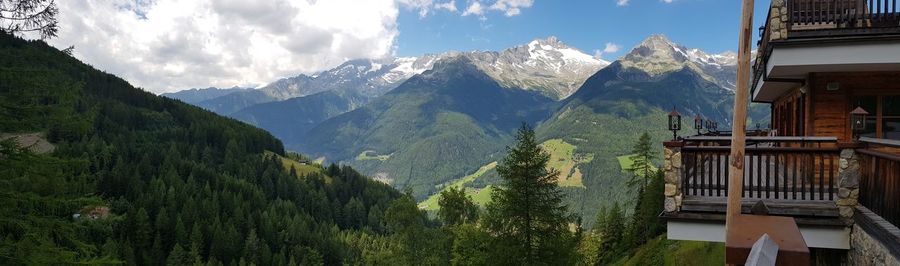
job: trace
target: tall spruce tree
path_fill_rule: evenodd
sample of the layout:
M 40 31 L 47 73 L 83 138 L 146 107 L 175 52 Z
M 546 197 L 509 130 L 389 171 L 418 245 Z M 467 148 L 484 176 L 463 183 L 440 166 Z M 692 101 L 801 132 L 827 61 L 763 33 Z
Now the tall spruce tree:
M 574 234 L 568 229 L 569 223 L 573 221 L 573 216 L 567 213 L 567 207 L 563 203 L 563 195 L 556 182 L 559 172 L 553 169 L 546 169 L 550 155 L 539 147 L 533 130 L 524 123 L 517 133 L 515 146 L 508 148 L 507 155 L 496 169 L 503 180 L 503 185 L 491 193 L 492 201 L 487 207 L 486 224 L 492 234 L 497 236 L 500 249 L 496 255 L 504 261 L 516 265 L 554 265 L 571 264 L 576 241 Z
M 613 206 L 606 215 L 605 221 L 601 233 L 601 241 L 599 253 L 599 263 L 605 265 L 613 261 L 613 259 L 618 257 L 623 248 L 623 233 L 626 228 L 624 222 L 626 218 L 624 213 L 619 204 L 616 201 Z
M 653 146 L 651 142 L 651 138 L 647 132 L 644 132 L 639 138 L 632 150 L 632 154 L 629 158 L 634 162 L 629 170 L 634 175 L 628 185 L 643 187 L 647 185 L 647 181 L 653 176 L 652 161 L 655 157 L 653 150 Z

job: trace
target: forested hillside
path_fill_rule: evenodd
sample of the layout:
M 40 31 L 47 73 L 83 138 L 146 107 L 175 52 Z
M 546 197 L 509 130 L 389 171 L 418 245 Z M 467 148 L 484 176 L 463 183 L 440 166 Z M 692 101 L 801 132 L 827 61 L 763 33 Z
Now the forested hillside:
M 300 150 L 327 157 L 328 161 L 342 161 L 390 183 L 398 188 L 411 187 L 418 199 L 437 191 L 436 186 L 457 177 L 457 173 L 474 172 L 481 166 L 496 160 L 509 142 L 516 127 L 524 121 L 534 123 L 544 119 L 550 114 L 546 107 L 552 100 L 535 92 L 504 88 L 475 66 L 467 57 L 456 57 L 439 62 L 431 70 L 415 76 L 390 92 L 357 109 L 327 120 L 309 132 Z
M 0 134 L 4 132 L 0 155 L 0 265 L 38 264 L 46 265 L 123 263 L 146 265 L 209 263 L 216 265 L 241 263 L 261 265 L 362 263 L 364 247 L 377 238 L 383 238 L 387 231 L 383 213 L 402 194 L 388 186 L 372 181 L 349 168 L 332 166 L 301 174 L 296 169 L 286 168 L 278 156 L 263 156 L 267 151 L 286 156 L 281 142 L 264 131 L 174 100 L 158 97 L 129 85 L 126 81 L 95 69 L 40 41 L 26 41 L 0 32 Z M 45 137 L 55 148 L 41 151 L 19 147 L 16 135 L 34 132 Z

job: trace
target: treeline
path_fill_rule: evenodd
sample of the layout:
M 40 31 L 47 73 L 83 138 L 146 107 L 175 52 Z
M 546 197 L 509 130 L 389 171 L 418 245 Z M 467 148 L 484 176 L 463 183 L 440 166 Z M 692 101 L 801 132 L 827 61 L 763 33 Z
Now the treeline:
M 0 119 L 0 131 L 7 133 L 41 132 L 57 147 L 52 153 L 38 154 L 17 146 L 12 139 L 3 140 L 0 150 L 0 264 L 82 264 L 176 265 L 195 264 L 222 265 L 305 265 L 354 263 L 364 258 L 357 240 L 386 235 L 388 231 L 383 212 L 402 194 L 386 185 L 372 181 L 347 167 L 330 166 L 304 176 L 296 176 L 273 157 L 264 160 L 263 152 L 269 151 L 284 155 L 282 143 L 266 132 L 179 102 L 161 98 L 134 88 L 115 76 L 98 71 L 39 41 L 25 41 L 0 32 Z

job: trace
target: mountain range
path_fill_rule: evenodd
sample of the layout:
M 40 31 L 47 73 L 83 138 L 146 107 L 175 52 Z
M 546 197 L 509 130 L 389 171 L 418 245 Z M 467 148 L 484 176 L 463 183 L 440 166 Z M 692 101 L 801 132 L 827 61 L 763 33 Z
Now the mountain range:
M 675 106 L 686 118 L 697 114 L 729 124 L 736 72 L 736 55 L 731 52 L 711 54 L 677 44 L 660 35 L 652 35 L 613 63 L 598 59 L 566 45 L 554 37 L 540 39 L 498 52 L 449 52 L 415 58 L 400 58 L 389 60 L 353 60 L 320 74 L 282 79 L 259 89 L 239 91 L 201 101 L 197 105 L 269 130 L 290 148 L 334 162 L 350 165 L 379 180 L 400 187 L 410 187 L 421 201 L 436 194 L 449 184 L 479 174 L 462 185 L 477 194 L 496 182 L 496 173 L 491 166 L 504 152 L 504 147 L 511 143 L 514 130 L 524 121 L 533 126 L 562 173 L 560 179 L 572 205 L 590 218 L 599 206 L 632 193 L 624 187 L 628 174 L 623 172 L 622 158 L 627 156 L 639 132 L 649 132 L 656 142 L 672 137 L 670 132 L 665 131 L 665 113 Z M 751 119 L 764 119 L 769 112 L 764 106 L 751 106 Z

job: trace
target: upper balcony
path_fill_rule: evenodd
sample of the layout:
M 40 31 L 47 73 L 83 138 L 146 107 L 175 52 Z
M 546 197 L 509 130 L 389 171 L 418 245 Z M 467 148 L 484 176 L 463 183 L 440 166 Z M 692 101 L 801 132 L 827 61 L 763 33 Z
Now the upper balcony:
M 753 100 L 759 102 L 772 102 L 788 90 L 804 85 L 810 73 L 821 72 L 853 72 L 900 71 L 900 20 L 900 7 L 895 0 L 773 0 L 764 27 L 760 28 L 760 39 L 758 43 L 758 51 L 754 68 Z

